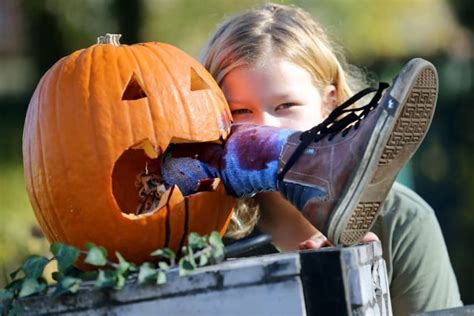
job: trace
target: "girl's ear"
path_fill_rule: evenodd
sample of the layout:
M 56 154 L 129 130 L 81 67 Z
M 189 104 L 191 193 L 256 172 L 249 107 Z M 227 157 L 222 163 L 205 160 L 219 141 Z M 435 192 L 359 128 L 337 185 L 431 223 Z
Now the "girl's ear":
M 339 104 L 338 92 L 336 86 L 331 84 L 324 87 L 322 93 L 321 99 L 322 107 L 322 111 L 321 111 L 324 118 L 328 116 Z
M 336 86 L 331 84 L 324 87 L 323 92 L 322 99 L 325 105 L 332 110 L 338 105 L 340 100 L 339 100 Z

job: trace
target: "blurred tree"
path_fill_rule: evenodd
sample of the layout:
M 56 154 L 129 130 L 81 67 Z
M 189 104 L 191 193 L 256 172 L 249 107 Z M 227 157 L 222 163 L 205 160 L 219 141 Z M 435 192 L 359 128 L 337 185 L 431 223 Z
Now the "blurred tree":
M 143 11 L 143 0 L 136 0 L 132 1 L 128 0 L 116 0 L 110 3 L 111 11 L 114 17 L 118 24 L 118 29 L 122 36 L 121 41 L 125 44 L 131 44 L 140 42 L 140 34 L 143 21 L 144 12 Z
M 27 37 L 26 44 L 29 51 L 34 52 L 31 56 L 34 62 L 35 72 L 31 75 L 37 78 L 32 82 L 37 82 L 42 75 L 58 60 L 62 57 L 67 54 L 63 37 L 63 32 L 61 29 L 58 16 L 49 10 L 47 4 L 47 0 L 38 0 L 34 1 L 22 0 L 23 12 L 25 16 L 25 20 L 27 25 Z
M 474 6 L 472 5 L 472 1 L 468 0 L 449 0 L 449 2 L 454 9 L 458 18 L 460 22 L 472 30 L 474 26 Z
M 473 284 L 474 284 L 472 242 L 474 238 L 474 197 L 472 193 L 474 189 L 474 109 L 473 105 L 474 95 L 474 18 L 474 7 L 470 0 L 449 0 L 459 21 L 464 27 L 467 41 L 463 41 L 458 38 L 456 47 L 446 56 L 441 57 L 439 62 L 443 64 L 441 82 L 445 86 L 444 94 L 440 96 L 440 104 L 448 104 L 438 112 L 438 125 L 444 132 L 439 133 L 440 144 L 446 151 L 444 155 L 445 166 L 444 174 L 433 188 L 435 192 L 432 196 L 442 206 L 443 212 L 440 217 L 450 224 L 446 235 L 454 268 L 458 277 L 458 281 L 464 302 L 468 304 L 474 302 Z

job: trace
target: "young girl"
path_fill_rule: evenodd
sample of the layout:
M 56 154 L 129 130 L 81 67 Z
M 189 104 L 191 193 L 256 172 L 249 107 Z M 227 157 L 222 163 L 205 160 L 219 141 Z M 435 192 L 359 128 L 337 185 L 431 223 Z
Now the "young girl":
M 348 99 L 360 84 L 347 72 L 342 58 L 338 57 L 328 37 L 320 25 L 301 9 L 285 5 L 268 4 L 262 7 L 232 17 L 219 26 L 203 51 L 202 62 L 214 77 L 224 92 L 236 123 L 250 123 L 301 130 L 307 130 L 325 119 L 337 105 Z M 364 240 L 380 239 L 388 271 L 393 310 L 396 315 L 420 311 L 446 308 L 461 305 L 458 288 L 439 226 L 433 211 L 416 193 L 401 185 L 395 184 L 390 191 L 370 234 Z M 260 231 L 270 234 L 276 247 L 282 251 L 291 251 L 300 248 L 316 248 L 328 245 L 327 240 L 306 217 L 278 193 L 266 192 L 241 202 L 229 227 L 228 235 L 239 238 L 246 235 L 257 225 Z M 419 144 L 419 140 L 400 148 L 403 157 L 393 163 L 403 165 Z M 392 182 L 395 176 L 380 165 L 372 181 L 383 181 L 385 176 Z M 332 158 L 337 162 L 343 160 L 343 154 Z
M 322 27 L 300 8 L 273 4 L 266 5 L 230 18 L 219 26 L 204 49 L 201 61 L 220 85 L 228 101 L 235 122 L 249 122 L 266 125 L 306 130 L 324 119 L 336 106 L 351 96 L 353 90 L 358 90 L 361 84 L 345 71 L 343 59 L 337 56 L 334 48 Z M 394 314 L 407 314 L 413 312 L 446 308 L 461 305 L 458 288 L 439 225 L 432 209 L 414 191 L 395 183 L 372 230 L 381 240 L 390 280 L 390 289 Z M 236 213 L 236 225 L 231 225 L 229 235 L 243 235 L 258 221 L 257 225 L 261 231 L 271 234 L 275 245 L 281 250 L 288 251 L 306 247 L 319 247 L 324 245 L 325 238 L 302 216 L 300 212 L 277 193 L 269 192 L 259 194 L 245 203 Z M 320 103 L 310 92 L 306 85 L 313 85 L 320 93 Z M 375 239 L 372 235 L 366 239 Z

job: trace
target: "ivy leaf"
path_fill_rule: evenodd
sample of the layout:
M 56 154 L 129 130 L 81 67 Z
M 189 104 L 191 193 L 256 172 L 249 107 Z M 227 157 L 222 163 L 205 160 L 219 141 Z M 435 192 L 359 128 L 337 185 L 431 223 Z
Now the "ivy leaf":
M 96 245 L 94 243 L 90 242 L 86 242 L 85 245 L 85 247 L 87 251 L 91 249 L 92 248 L 96 247 Z
M 117 273 L 116 276 L 115 282 L 114 289 L 119 290 L 123 288 L 125 284 L 126 278 L 121 274 Z
M 171 260 L 175 258 L 176 256 L 174 252 L 169 248 L 162 248 L 164 249 L 159 249 L 151 253 L 151 256 L 158 256 Z
M 183 262 L 182 266 L 184 270 L 193 271 L 196 267 L 197 266 L 190 261 L 185 259 L 185 260 L 181 261 Z
M 46 289 L 47 285 L 46 281 L 39 278 L 40 279 L 32 278 L 25 278 L 23 282 L 22 281 L 22 286 L 19 295 L 19 297 L 23 297 L 42 292 Z
M 214 248 L 214 251 L 212 253 L 214 258 L 216 262 L 221 262 L 223 260 L 224 256 L 224 249 L 223 247 L 221 248 Z
M 210 236 L 209 238 L 209 242 L 213 247 L 218 248 L 223 248 L 224 246 L 223 242 L 220 235 L 217 231 L 213 231 Z
M 186 258 L 184 258 L 184 257 L 180 259 L 179 264 L 179 275 L 182 276 L 188 275 L 190 272 L 194 271 L 196 266 L 195 263 L 194 263 Z
M 170 266 L 165 262 L 159 262 L 158 264 L 160 269 L 164 271 L 166 271 L 170 269 Z
M 109 270 L 104 270 L 100 269 L 96 281 L 94 285 L 95 288 L 109 288 L 114 286 L 115 284 L 115 276 L 113 272 Z
M 196 267 L 196 263 L 194 255 L 194 252 L 192 248 L 189 248 L 188 251 L 188 253 L 185 258 L 187 258 L 187 259 L 195 269 Z
M 209 241 L 211 245 L 213 248 L 212 255 L 214 259 L 218 262 L 222 261 L 224 257 L 224 245 L 222 241 L 221 237 L 218 232 L 214 231 L 213 231 L 209 237 Z
M 62 278 L 61 278 L 56 285 L 54 294 L 52 295 L 56 297 L 65 293 L 75 293 L 79 290 L 79 286 L 82 281 L 81 279 L 73 277 L 66 276 Z
M 165 284 L 167 281 L 167 277 L 165 272 L 161 271 L 158 272 L 157 280 L 157 284 Z
M 205 253 L 201 255 L 199 259 L 199 265 L 200 267 L 204 266 L 209 263 L 208 256 L 210 255 Z
M 89 247 L 89 249 L 86 257 L 84 261 L 86 263 L 96 266 L 105 266 L 107 262 L 106 258 L 107 254 L 104 248 L 93 245 L 93 246 Z
M 42 276 L 45 267 L 48 263 L 49 262 L 48 258 L 42 256 L 32 255 L 27 258 L 22 267 L 23 272 L 25 273 L 25 277 L 31 279 L 36 279 Z
M 155 277 L 157 272 L 153 265 L 153 264 L 146 262 L 140 266 L 138 278 L 138 283 L 141 284 L 145 283 L 149 281 Z
M 12 299 L 14 296 L 13 292 L 9 290 L 4 289 L 0 289 L 0 302 L 3 301 Z
M 204 247 L 206 242 L 205 243 L 205 239 L 198 234 L 193 232 L 188 235 L 188 244 L 190 248 L 195 249 L 200 249 Z
M 56 242 L 51 245 L 50 250 L 56 258 L 58 265 L 58 271 L 63 273 L 75 263 L 79 256 L 80 250 L 75 247 L 60 243 Z
M 117 268 L 117 272 L 120 274 L 122 274 L 129 270 L 131 266 L 131 264 L 123 258 L 123 257 L 119 252 L 115 252 L 115 254 L 119 261 L 119 267 Z

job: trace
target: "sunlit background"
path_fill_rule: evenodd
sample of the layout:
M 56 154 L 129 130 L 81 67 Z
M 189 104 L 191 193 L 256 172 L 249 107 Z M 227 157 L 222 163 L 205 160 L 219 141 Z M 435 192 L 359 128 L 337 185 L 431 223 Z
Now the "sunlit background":
M 436 64 L 440 77 L 440 92 L 437 111 L 430 132 L 408 168 L 404 171 L 401 181 L 409 184 L 434 208 L 441 225 L 461 291 L 462 300 L 467 304 L 474 304 L 474 248 L 471 243 L 474 239 L 474 131 L 473 52 L 474 7 L 469 0 L 309 0 L 305 1 L 284 1 L 304 7 L 318 20 L 323 23 L 331 36 L 344 50 L 349 62 L 360 67 L 378 80 L 390 80 L 407 60 L 417 56 L 426 58 Z M 97 36 L 107 33 L 123 33 L 121 43 L 128 44 L 147 41 L 168 42 L 197 57 L 202 46 L 216 25 L 224 18 L 241 10 L 258 5 L 261 1 L 239 0 L 116 0 L 77 0 L 73 1 L 53 0 L 0 0 L 0 287 L 5 284 L 9 272 L 18 267 L 26 256 L 33 253 L 46 253 L 48 246 L 37 225 L 25 190 L 22 167 L 21 142 L 24 119 L 29 100 L 41 75 L 60 58 L 77 50 L 94 44 Z

